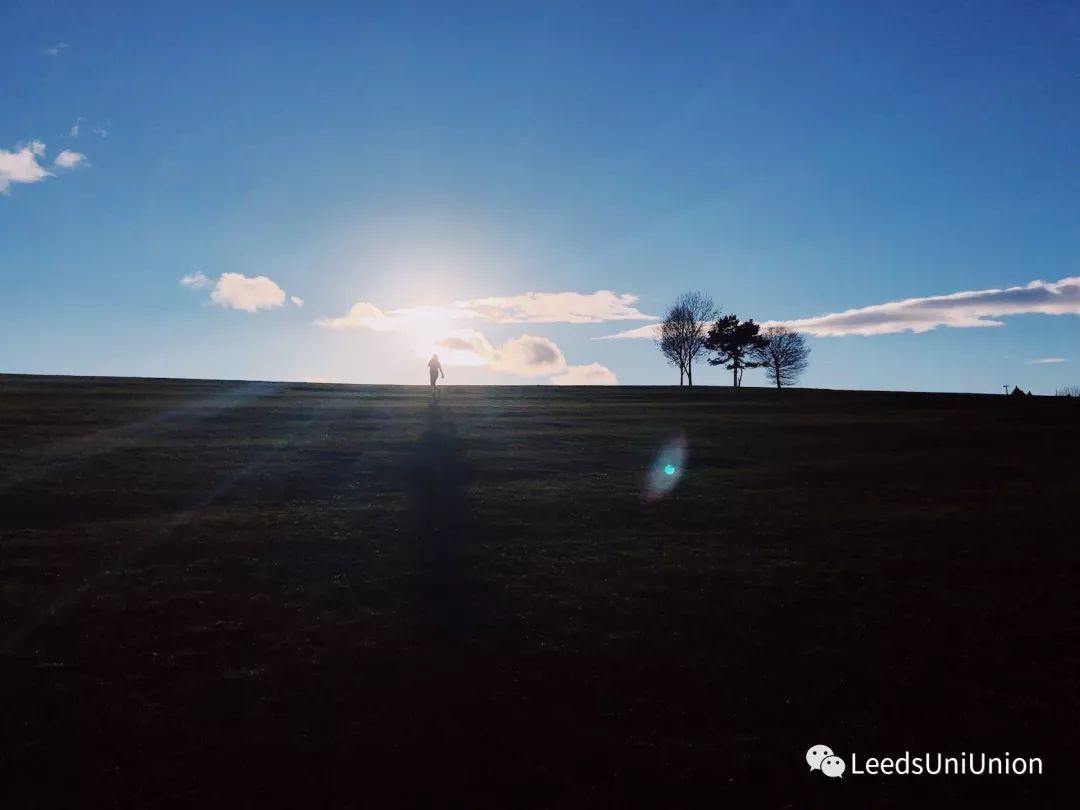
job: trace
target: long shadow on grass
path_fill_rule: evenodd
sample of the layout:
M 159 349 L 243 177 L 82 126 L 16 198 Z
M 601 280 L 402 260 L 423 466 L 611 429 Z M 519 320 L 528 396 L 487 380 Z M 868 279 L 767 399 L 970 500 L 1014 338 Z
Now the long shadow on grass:
M 467 546 L 478 530 L 468 508 L 466 489 L 467 470 L 452 413 L 434 400 L 427 409 L 424 428 L 416 444 L 406 472 L 407 487 L 413 503 L 411 533 L 415 545 L 406 551 L 415 574 L 421 619 L 431 623 L 429 629 L 444 640 L 460 639 L 468 632 L 472 610 L 478 607 L 474 601 L 482 589 L 479 583 L 472 581 L 467 560 Z

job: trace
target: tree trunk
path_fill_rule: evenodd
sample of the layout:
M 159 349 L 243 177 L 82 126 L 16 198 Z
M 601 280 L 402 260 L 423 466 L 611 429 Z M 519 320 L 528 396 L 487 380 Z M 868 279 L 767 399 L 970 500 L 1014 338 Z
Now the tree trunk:
M 739 383 L 738 380 L 738 364 L 734 362 L 733 367 L 733 387 L 738 388 Z
M 683 367 L 680 366 L 680 382 L 679 384 L 681 387 L 684 386 L 684 377 L 685 375 Z
M 690 388 L 693 384 L 692 379 L 692 364 L 688 364 L 687 369 L 687 383 Z

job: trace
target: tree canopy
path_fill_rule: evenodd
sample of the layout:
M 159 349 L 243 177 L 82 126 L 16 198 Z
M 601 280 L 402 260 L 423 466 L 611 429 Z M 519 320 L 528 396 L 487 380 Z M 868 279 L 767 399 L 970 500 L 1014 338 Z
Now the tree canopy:
M 752 320 L 742 321 L 734 314 L 719 317 L 707 334 L 705 344 L 708 351 L 712 352 L 712 356 L 708 358 L 709 365 L 722 366 L 733 372 L 733 385 L 739 388 L 741 369 L 759 367 L 758 353 L 766 344 L 765 338 L 760 335 L 760 327 Z

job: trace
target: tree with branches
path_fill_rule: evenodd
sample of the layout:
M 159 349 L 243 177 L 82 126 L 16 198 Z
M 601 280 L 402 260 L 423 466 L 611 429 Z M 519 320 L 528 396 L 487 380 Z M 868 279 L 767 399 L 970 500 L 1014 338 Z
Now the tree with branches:
M 692 372 L 693 364 L 704 349 L 709 328 L 718 315 L 718 310 L 710 297 L 699 292 L 693 291 L 681 294 L 668 310 L 660 326 L 656 344 L 670 365 L 678 366 L 680 374 L 680 385 L 693 385 Z
M 775 384 L 777 388 L 794 385 L 808 366 L 810 349 L 803 334 L 781 326 L 766 327 L 761 333 L 764 343 L 755 353 L 755 360 L 759 366 L 764 368 L 767 378 Z
M 741 384 L 741 373 L 743 369 L 759 367 L 758 352 L 765 346 L 765 340 L 759 333 L 761 328 L 752 320 L 740 321 L 736 315 L 732 314 L 717 319 L 706 336 L 705 346 L 714 355 L 708 359 L 709 364 L 715 366 L 722 365 L 733 372 L 733 384 L 737 389 Z

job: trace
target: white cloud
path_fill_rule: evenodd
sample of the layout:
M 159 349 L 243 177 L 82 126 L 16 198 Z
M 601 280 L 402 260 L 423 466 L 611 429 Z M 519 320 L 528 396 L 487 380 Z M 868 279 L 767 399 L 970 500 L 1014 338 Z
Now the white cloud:
M 418 323 L 483 320 L 500 323 L 594 323 L 615 320 L 655 320 L 655 316 L 642 313 L 633 306 L 638 296 L 602 290 L 586 294 L 574 292 L 552 293 L 527 293 L 523 295 L 462 300 L 454 302 L 451 306 L 430 306 L 384 311 L 372 303 L 362 301 L 355 303 L 343 317 L 317 319 L 318 326 L 335 329 L 369 329 L 377 331 L 391 331 L 415 328 Z
M 54 46 L 44 49 L 44 54 L 52 56 L 56 56 L 69 47 L 67 43 L 63 42 L 57 42 Z
M 572 293 L 528 294 L 506 298 L 488 298 L 457 301 L 451 306 L 428 306 L 385 311 L 369 301 L 356 302 L 342 317 L 316 319 L 317 326 L 330 329 L 406 333 L 418 356 L 425 357 L 436 351 L 445 365 L 483 366 L 502 373 L 531 377 L 553 375 L 565 371 L 566 384 L 615 384 L 614 374 L 599 364 L 577 367 L 568 371 L 565 357 L 557 345 L 548 338 L 525 334 L 495 347 L 480 331 L 463 326 L 469 321 L 484 320 L 502 323 L 541 322 L 586 323 L 624 319 L 649 319 L 653 317 L 639 312 L 632 306 L 637 296 L 600 291 L 588 294 Z
M 493 370 L 523 376 L 541 376 L 555 373 L 566 368 L 566 360 L 558 346 L 548 338 L 529 335 L 523 335 L 506 342 L 499 347 L 489 365 Z
M 528 377 L 543 376 L 556 373 L 566 368 L 565 357 L 557 345 L 548 338 L 525 334 L 509 340 L 497 347 L 492 345 L 484 335 L 474 330 L 458 330 L 434 341 L 431 347 L 439 353 L 444 365 L 483 366 L 502 373 Z
M 944 295 L 915 298 L 847 310 L 811 318 L 782 321 L 764 321 L 761 326 L 783 326 L 817 336 L 872 335 L 905 332 L 923 333 L 939 327 L 964 328 L 993 327 L 1004 325 L 1000 317 L 1025 314 L 1080 315 L 1080 277 L 1068 277 L 1055 282 L 1033 281 L 1024 286 L 961 292 Z M 604 337 L 609 338 L 651 338 L 656 335 L 657 325 L 648 325 Z
M 211 300 L 218 305 L 253 313 L 260 309 L 282 306 L 285 300 L 285 291 L 266 276 L 247 277 L 239 273 L 225 273 L 220 276 L 211 294 Z
M 78 138 L 81 133 L 83 124 L 89 122 L 85 116 L 79 116 L 69 130 L 69 136 L 73 138 Z M 98 125 L 93 125 L 90 129 L 91 133 L 105 139 L 109 133 L 102 127 Z
M 65 149 L 58 154 L 53 163 L 55 167 L 70 169 L 74 168 L 82 163 L 86 160 L 85 154 Z
M 481 319 L 502 323 L 593 323 L 614 320 L 656 320 L 655 316 L 645 314 L 636 309 L 637 296 L 630 294 L 618 294 L 605 289 L 591 293 L 566 292 L 556 293 L 526 293 L 522 295 L 473 299 L 455 302 L 455 306 Z
M 38 158 L 45 155 L 45 145 L 41 142 L 36 140 L 21 146 L 16 146 L 14 151 L 0 150 L 0 193 L 6 193 L 10 186 L 15 183 L 31 184 L 53 175 L 38 163 Z
M 366 302 L 358 302 L 349 309 L 346 315 L 336 318 L 325 318 L 316 320 L 316 325 L 325 328 L 342 330 L 349 329 L 370 329 L 376 331 L 395 331 L 402 328 L 403 324 L 400 318 L 388 315 L 374 305 Z
M 661 326 L 658 324 L 650 324 L 644 326 L 624 331 L 611 335 L 602 336 L 594 339 L 652 339 L 658 337 Z
M 298 308 L 303 307 L 304 303 L 303 299 L 298 296 L 292 295 L 289 300 Z
M 448 365 L 483 366 L 489 365 L 496 359 L 497 351 L 482 333 L 470 329 L 460 329 L 440 336 L 431 341 L 431 349 L 440 354 L 440 359 Z M 423 356 L 427 354 L 427 346 L 418 345 L 415 347 L 418 355 Z
M 617 379 L 614 373 L 606 367 L 598 363 L 568 367 L 565 372 L 552 378 L 551 382 L 555 385 L 618 385 Z
M 260 309 L 279 307 L 283 305 L 286 297 L 285 291 L 270 279 L 264 276 L 248 277 L 238 273 L 224 273 L 214 282 L 201 271 L 183 276 L 180 280 L 180 284 L 190 289 L 201 290 L 212 286 L 210 300 L 221 306 L 254 313 Z M 294 304 L 299 299 L 293 295 Z
M 843 311 L 811 318 L 780 322 L 768 322 L 763 325 L 781 325 L 817 336 L 868 335 L 895 333 L 908 331 L 918 333 L 929 331 L 941 326 L 957 328 L 995 327 L 1003 324 L 999 317 L 1024 314 L 1080 315 L 1080 277 L 1070 277 L 1055 282 L 1033 281 L 1025 286 L 960 292 L 944 295 L 909 299 Z
M 1067 358 L 1053 357 L 1049 357 L 1045 358 L 1038 358 L 1030 360 L 1029 363 L 1038 365 L 1047 364 L 1056 364 L 1068 362 Z
M 180 280 L 181 285 L 194 289 L 203 289 L 211 284 L 210 279 L 201 272 L 197 272 L 183 276 Z

